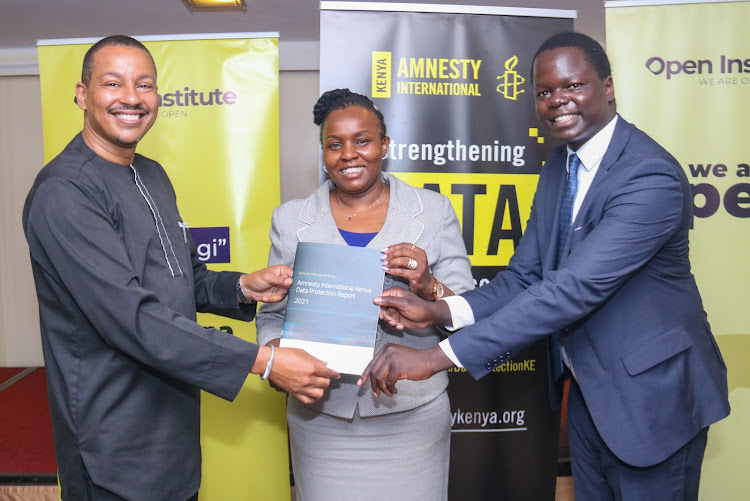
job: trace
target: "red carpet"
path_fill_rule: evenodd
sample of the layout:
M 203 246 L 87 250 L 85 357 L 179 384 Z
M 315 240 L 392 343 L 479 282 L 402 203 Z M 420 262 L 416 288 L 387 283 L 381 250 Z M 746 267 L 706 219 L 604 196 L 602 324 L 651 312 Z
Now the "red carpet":
M 0 391 L 0 474 L 27 474 L 34 473 L 55 474 L 57 470 L 55 459 L 50 417 L 47 398 L 46 373 L 43 367 L 35 370 L 4 389 Z M 19 375 L 25 368 L 0 368 L 0 386 L 14 376 Z
M 0 367 L 0 385 L 14 376 L 22 372 L 25 368 L 18 368 Z

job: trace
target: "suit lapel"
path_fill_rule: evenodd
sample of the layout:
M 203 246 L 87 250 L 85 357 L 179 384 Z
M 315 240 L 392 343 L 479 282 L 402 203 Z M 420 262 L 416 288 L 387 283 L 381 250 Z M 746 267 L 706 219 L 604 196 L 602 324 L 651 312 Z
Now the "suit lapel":
M 298 241 L 322 243 L 331 243 L 341 245 L 347 245 L 337 227 L 332 215 L 329 197 L 330 191 L 333 187 L 333 183 L 327 179 L 306 201 L 298 217 L 299 221 L 299 227 L 297 231 Z
M 589 199 L 588 194 L 593 192 L 597 186 L 607 175 L 612 167 L 616 164 L 626 145 L 634 128 L 634 126 L 618 116 L 618 120 L 609 145 L 601 162 L 598 170 L 593 180 L 583 204 L 586 204 L 586 200 Z M 585 208 L 582 205 L 581 209 Z
M 420 242 L 424 227 L 422 223 L 414 218 L 423 213 L 424 208 L 421 200 L 414 188 L 387 173 L 383 173 L 383 181 L 390 184 L 390 200 L 386 219 L 380 231 L 366 247 L 380 249 L 399 242 L 407 242 L 423 248 L 427 245 Z
M 617 163 L 627 143 L 634 128 L 634 126 L 618 116 L 618 120 L 615 127 L 612 137 L 598 169 L 585 197 L 574 222 L 574 228 L 583 223 L 585 223 L 592 217 L 589 213 L 597 198 L 598 189 L 602 183 L 606 180 L 611 170 Z
M 586 222 L 588 218 L 586 215 L 589 208 L 594 202 L 597 187 L 607 176 L 610 170 L 617 162 L 628 141 L 634 126 L 618 116 L 618 120 L 611 139 L 600 165 L 572 224 L 571 233 L 582 222 Z M 552 231 L 552 240 L 554 245 L 550 246 L 551 249 L 557 249 L 557 242 L 559 238 L 559 216 L 560 204 L 566 185 L 566 151 L 563 147 L 560 154 L 564 153 L 560 159 L 562 167 L 559 171 L 559 189 L 554 217 L 554 227 Z M 568 253 L 571 241 L 570 235 L 562 252 L 563 257 Z M 557 261 L 553 251 L 552 262 Z
M 390 198 L 386 219 L 382 228 L 366 247 L 380 249 L 398 242 L 404 242 L 413 243 L 418 246 L 425 246 L 420 240 L 424 225 L 414 218 L 424 211 L 421 200 L 415 189 L 387 173 L 382 173 L 383 181 L 390 184 Z M 297 236 L 299 241 L 338 244 L 336 245 L 347 245 L 337 227 L 331 211 L 329 195 L 334 184 L 328 179 L 306 201 L 298 217 L 299 221 Z
M 550 169 L 550 181 L 542 196 L 537 199 L 547 204 L 542 221 L 546 222 L 545 227 L 541 229 L 543 233 L 540 238 L 547 238 L 548 245 L 546 245 L 547 251 L 543 265 L 543 269 L 548 270 L 555 269 L 557 265 L 557 252 L 559 237 L 559 214 L 561 202 L 566 189 L 567 173 L 566 165 L 567 161 L 567 150 L 565 146 L 562 146 L 551 156 L 547 163 Z

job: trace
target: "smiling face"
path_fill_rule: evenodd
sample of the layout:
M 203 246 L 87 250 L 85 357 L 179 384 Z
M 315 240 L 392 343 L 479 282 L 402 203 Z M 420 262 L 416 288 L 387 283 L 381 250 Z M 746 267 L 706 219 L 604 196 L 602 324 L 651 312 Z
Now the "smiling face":
M 382 158 L 386 155 L 390 141 L 388 137 L 381 139 L 380 125 L 375 113 L 361 106 L 351 106 L 330 112 L 323 123 L 322 134 L 323 161 L 329 176 L 341 192 L 350 195 L 359 195 L 367 193 L 380 185 L 380 178 Z
M 544 128 L 556 138 L 568 144 L 575 151 L 609 123 L 616 114 L 614 91 L 611 75 L 601 80 L 594 67 L 585 59 L 584 51 L 576 47 L 564 47 L 545 51 L 539 54 L 534 62 L 533 71 L 537 115 Z
M 83 133 L 84 140 L 98 155 L 112 162 L 126 165 L 132 162 L 137 144 L 155 122 L 158 110 L 158 99 L 156 80 L 156 71 L 151 58 L 147 52 L 139 48 L 116 45 L 102 47 L 94 55 L 90 81 L 86 84 L 80 82 L 76 86 L 76 96 L 79 107 L 85 111 Z

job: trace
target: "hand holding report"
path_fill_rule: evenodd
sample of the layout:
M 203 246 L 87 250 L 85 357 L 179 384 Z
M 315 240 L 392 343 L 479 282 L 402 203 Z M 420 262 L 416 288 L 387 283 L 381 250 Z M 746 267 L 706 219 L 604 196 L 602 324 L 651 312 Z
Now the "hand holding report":
M 373 356 L 380 308 L 373 303 L 373 298 L 382 293 L 384 273 L 381 263 L 379 250 L 339 245 L 301 242 L 297 246 L 293 275 L 293 283 L 290 287 L 280 346 L 301 348 L 327 363 L 328 367 L 342 373 L 360 375 Z

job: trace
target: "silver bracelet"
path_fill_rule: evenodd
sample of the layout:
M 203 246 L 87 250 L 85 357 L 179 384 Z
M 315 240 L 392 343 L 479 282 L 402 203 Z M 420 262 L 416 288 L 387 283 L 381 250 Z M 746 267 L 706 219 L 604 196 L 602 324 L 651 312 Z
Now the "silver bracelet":
M 266 368 L 264 373 L 260 378 L 261 380 L 265 380 L 269 377 L 272 367 L 274 359 L 275 348 L 274 345 L 270 345 L 271 350 L 271 354 L 266 366 Z

